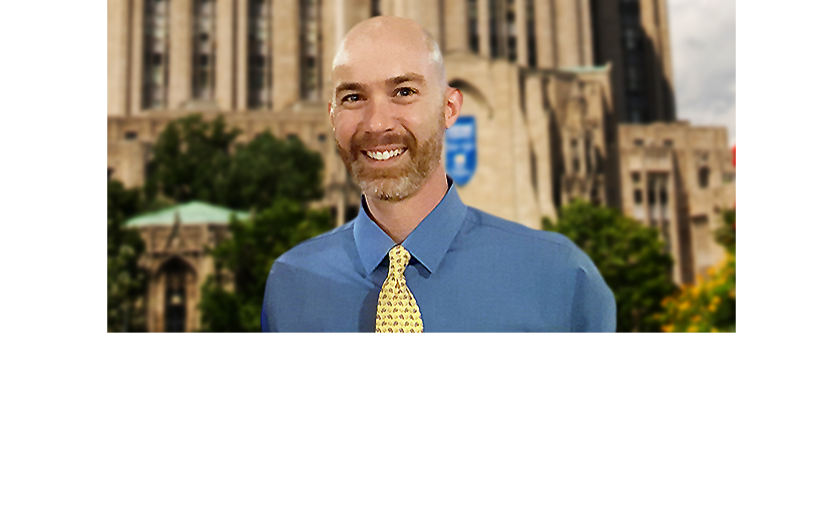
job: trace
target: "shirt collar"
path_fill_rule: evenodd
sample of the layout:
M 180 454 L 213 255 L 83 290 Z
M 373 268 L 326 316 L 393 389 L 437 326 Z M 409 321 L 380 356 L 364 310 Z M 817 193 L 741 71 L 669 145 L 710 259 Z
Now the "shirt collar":
M 447 176 L 449 188 L 445 196 L 409 235 L 402 244 L 414 258 L 432 273 L 436 270 L 463 223 L 467 208 L 458 195 L 457 190 L 452 187 L 452 179 Z M 354 222 L 354 240 L 367 276 L 371 274 L 396 243 L 368 216 L 364 195 L 358 215 Z

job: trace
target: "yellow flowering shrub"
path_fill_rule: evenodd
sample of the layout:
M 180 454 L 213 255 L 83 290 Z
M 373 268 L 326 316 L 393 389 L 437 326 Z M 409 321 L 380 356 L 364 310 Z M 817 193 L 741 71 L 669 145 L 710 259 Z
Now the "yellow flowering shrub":
M 663 299 L 663 313 L 657 317 L 662 324 L 662 332 L 735 332 L 736 328 L 735 256 L 733 252 L 728 252 L 725 259 L 718 265 L 708 270 L 706 276 L 698 279 L 696 284 L 683 286 L 678 294 Z

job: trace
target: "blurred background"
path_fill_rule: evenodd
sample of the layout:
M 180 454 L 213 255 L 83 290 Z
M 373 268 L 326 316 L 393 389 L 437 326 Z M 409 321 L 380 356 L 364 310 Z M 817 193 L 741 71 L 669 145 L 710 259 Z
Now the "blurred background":
M 331 62 L 338 43 L 357 22 L 382 14 L 414 18 L 433 35 L 443 51 L 449 83 L 464 92 L 463 121 L 470 121 L 469 161 L 458 161 L 465 143 L 447 138 L 446 158 L 471 167 L 456 179 L 458 192 L 466 204 L 522 224 L 564 233 L 589 254 L 616 295 L 619 331 L 735 331 L 734 2 L 709 0 L 108 0 L 108 330 L 163 332 L 206 331 L 258 331 L 264 284 L 273 260 L 298 243 L 355 218 L 361 197 L 337 153 L 327 113 Z

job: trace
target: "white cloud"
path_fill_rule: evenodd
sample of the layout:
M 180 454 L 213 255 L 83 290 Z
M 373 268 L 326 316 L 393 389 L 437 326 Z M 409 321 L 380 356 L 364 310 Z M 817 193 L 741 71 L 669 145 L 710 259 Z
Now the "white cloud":
M 696 125 L 726 126 L 731 144 L 735 142 L 736 113 L 735 30 L 735 0 L 668 0 L 673 63 L 677 104 L 677 115 L 679 119 L 687 120 Z

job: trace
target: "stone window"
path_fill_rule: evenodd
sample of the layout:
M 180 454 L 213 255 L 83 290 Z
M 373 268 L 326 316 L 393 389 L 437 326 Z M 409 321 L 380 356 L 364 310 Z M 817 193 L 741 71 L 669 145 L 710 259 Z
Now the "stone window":
M 517 40 L 516 27 L 516 17 L 515 0 L 489 0 L 488 4 L 489 16 L 489 34 L 490 52 L 491 58 L 504 58 L 509 60 L 515 62 L 517 58 L 517 54 L 516 44 Z
M 134 131 L 126 131 L 124 134 L 124 139 L 128 141 L 136 140 L 138 134 Z
M 164 108 L 166 104 L 168 80 L 169 26 L 169 0 L 145 0 L 144 5 L 143 36 L 143 82 L 142 105 L 146 109 Z
M 668 220 L 669 215 L 668 202 L 668 173 L 651 173 L 647 175 L 648 185 L 648 206 L 649 218 L 652 225 L 658 225 L 663 223 Z
M 535 13 L 534 0 L 526 0 L 526 20 L 527 42 L 527 47 L 528 57 L 527 62 L 529 67 L 537 67 L 536 29 L 535 24 Z
M 248 84 L 247 88 L 248 96 L 248 107 L 252 109 L 270 108 L 271 70 L 271 0 L 248 0 L 248 25 L 247 29 L 248 41 Z
M 639 172 L 632 172 L 631 174 L 632 180 L 634 184 L 638 184 L 640 181 L 640 179 L 641 177 Z
M 499 22 L 499 14 L 498 3 L 502 0 L 488 0 L 489 22 L 489 34 L 490 54 L 491 58 L 496 58 L 501 56 L 501 47 L 499 43 L 499 35 L 500 31 L 498 30 Z
M 621 0 L 619 4 L 619 10 L 621 25 L 621 39 L 625 97 L 627 101 L 626 114 L 626 120 L 635 123 L 645 122 L 649 120 L 649 110 L 646 94 L 646 78 L 645 73 L 647 69 L 645 49 L 645 37 L 640 18 L 639 0 Z
M 709 186 L 710 172 L 709 167 L 704 166 L 699 169 L 698 174 L 698 184 L 700 188 L 706 188 Z
M 467 0 L 467 24 L 468 38 L 470 50 L 475 53 L 479 52 L 478 14 L 477 0 Z
M 517 43 L 516 20 L 516 0 L 506 0 L 506 4 L 504 16 L 505 20 L 505 27 L 507 50 L 507 59 L 512 62 L 517 62 Z
M 215 72 L 215 0 L 194 0 L 193 55 L 193 99 L 209 100 L 214 98 Z
M 322 84 L 321 65 L 321 0 L 300 0 L 300 19 L 301 37 L 300 46 L 301 54 L 300 58 L 301 70 L 301 98 L 305 100 L 318 100 Z
M 382 15 L 381 11 L 380 0 L 371 0 L 371 17 L 374 17 Z
M 635 189 L 633 193 L 634 193 L 634 203 L 638 205 L 643 204 L 643 194 L 641 189 Z
M 634 145 L 640 147 L 644 146 L 644 140 L 642 139 L 634 139 Z
M 113 177 L 114 171 L 114 169 L 109 167 L 107 170 L 108 170 L 108 180 L 109 180 Z
M 673 140 L 669 139 L 665 139 L 662 144 L 666 147 L 673 147 L 674 143 Z

